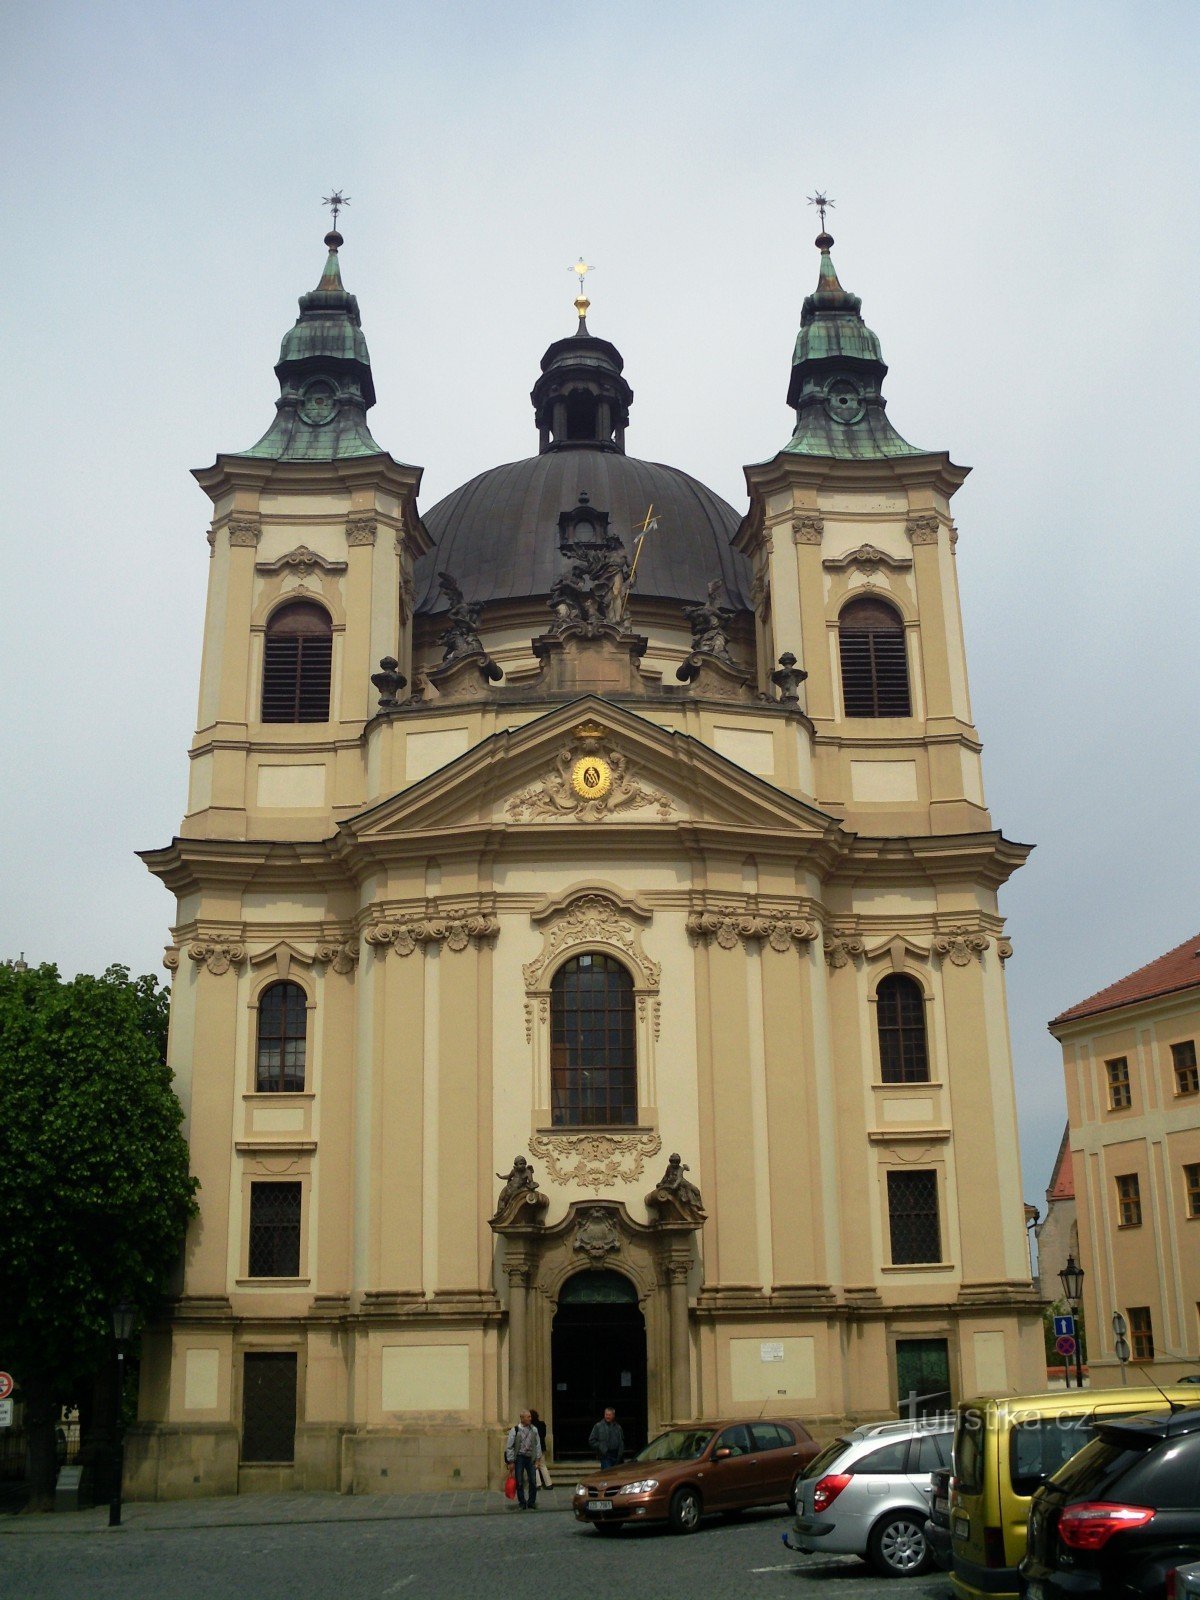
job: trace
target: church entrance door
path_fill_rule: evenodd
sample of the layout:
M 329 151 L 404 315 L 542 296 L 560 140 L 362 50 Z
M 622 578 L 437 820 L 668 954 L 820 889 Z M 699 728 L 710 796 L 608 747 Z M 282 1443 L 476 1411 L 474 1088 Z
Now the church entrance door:
M 585 1270 L 567 1280 L 560 1295 L 551 1333 L 554 1450 L 556 1459 L 595 1457 L 587 1437 L 607 1406 L 614 1407 L 624 1432 L 627 1451 L 639 1449 L 647 1442 L 647 1366 L 645 1322 L 632 1281 L 615 1272 Z

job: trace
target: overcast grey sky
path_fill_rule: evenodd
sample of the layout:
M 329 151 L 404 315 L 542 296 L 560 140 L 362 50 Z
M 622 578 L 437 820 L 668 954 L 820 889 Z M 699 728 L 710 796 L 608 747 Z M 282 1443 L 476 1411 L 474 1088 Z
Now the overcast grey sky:
M 277 344 L 323 264 L 321 195 L 345 187 L 343 274 L 360 301 L 379 398 L 371 428 L 395 457 L 425 465 L 424 508 L 476 471 L 535 449 L 528 395 L 543 347 L 572 328 L 570 263 L 581 250 L 593 262 L 591 328 L 620 346 L 635 392 L 629 451 L 683 467 L 743 508 L 742 464 L 772 456 L 790 435 L 787 374 L 803 296 L 816 282 L 815 221 L 803 198 L 820 185 L 834 195 L 835 264 L 884 343 L 890 416 L 905 437 L 976 469 L 956 500 L 960 584 L 988 798 L 998 826 L 1039 848 L 1002 898 L 1016 952 L 1008 967 L 1027 1198 L 1040 1205 L 1065 1115 L 1060 1057 L 1046 1018 L 1200 930 L 1196 828 L 1197 129 L 1199 7 L 1181 4 L 765 3 L 562 3 L 7 3 L 0 21 L 6 249 L 0 430 L 4 587 L 0 953 L 94 971 L 114 960 L 157 973 L 172 903 L 132 853 L 168 841 L 181 818 L 197 691 L 209 507 L 187 470 L 256 441 L 273 414 Z

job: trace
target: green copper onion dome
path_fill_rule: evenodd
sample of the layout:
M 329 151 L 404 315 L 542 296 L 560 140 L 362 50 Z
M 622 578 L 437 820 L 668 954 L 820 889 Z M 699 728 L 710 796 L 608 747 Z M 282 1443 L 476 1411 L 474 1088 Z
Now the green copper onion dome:
M 887 370 L 877 336 L 861 319 L 861 299 L 841 287 L 830 254 L 834 239 L 824 231 L 814 241 L 821 254 L 818 287 L 803 302 L 801 325 L 794 352 L 787 403 L 797 411 L 796 428 L 784 451 L 811 456 L 867 460 L 927 454 L 901 438 L 886 417 L 881 385 Z
M 375 402 L 374 385 L 356 297 L 344 290 L 337 253 L 344 239 L 335 230 L 324 237 L 329 254 L 318 287 L 299 298 L 299 318 L 284 338 L 275 371 L 281 388 L 275 420 L 266 435 L 243 456 L 283 461 L 327 461 L 382 454 L 369 429 L 365 413 Z

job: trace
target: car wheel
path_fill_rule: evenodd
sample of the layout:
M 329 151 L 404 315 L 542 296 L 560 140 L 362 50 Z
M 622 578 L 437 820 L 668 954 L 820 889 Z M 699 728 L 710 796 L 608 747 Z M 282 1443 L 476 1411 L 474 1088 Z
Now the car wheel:
M 790 1512 L 795 1515 L 797 1511 L 800 1493 L 800 1487 L 804 1474 L 799 1472 L 794 1479 L 787 1500 L 787 1505 Z
M 868 1544 L 869 1559 L 879 1573 L 889 1577 L 904 1577 L 916 1575 L 924 1571 L 929 1564 L 929 1553 L 922 1523 L 916 1512 L 900 1511 L 885 1517 L 873 1527 Z
M 697 1530 L 701 1517 L 701 1501 L 697 1492 L 690 1488 L 683 1488 L 676 1492 L 670 1504 L 669 1519 L 672 1530 L 677 1533 L 688 1534 Z

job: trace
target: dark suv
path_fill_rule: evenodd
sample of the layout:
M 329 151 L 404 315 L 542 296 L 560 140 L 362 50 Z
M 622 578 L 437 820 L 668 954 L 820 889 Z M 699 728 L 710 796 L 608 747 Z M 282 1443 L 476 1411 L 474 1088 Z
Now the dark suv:
M 1097 1416 L 1095 1437 L 1034 1495 L 1030 1514 L 1027 1555 L 1020 1565 L 1028 1600 L 1057 1600 L 1091 1595 L 1152 1600 L 1167 1593 L 1167 1573 L 1200 1555 L 1200 1407 L 1174 1413 L 1105 1422 Z

